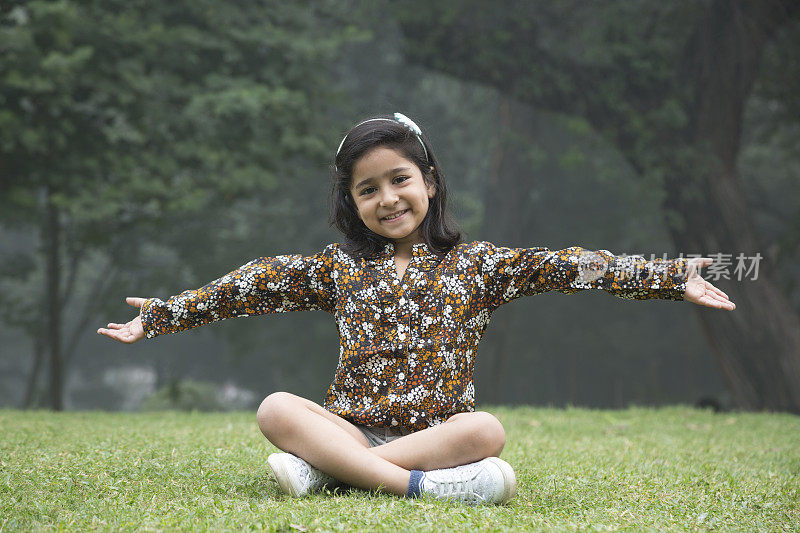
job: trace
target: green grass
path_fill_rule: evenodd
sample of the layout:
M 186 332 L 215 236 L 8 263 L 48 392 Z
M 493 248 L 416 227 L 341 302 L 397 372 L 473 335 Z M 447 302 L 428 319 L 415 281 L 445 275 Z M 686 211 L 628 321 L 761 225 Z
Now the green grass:
M 153 413 L 123 414 L 88 412 L 63 413 L 0 411 L 0 531 L 53 529 L 62 530 L 364 530 L 644 530 L 745 530 L 796 531 L 800 529 L 800 418 L 783 414 L 717 414 L 685 408 L 613 410 L 494 408 L 507 430 L 507 445 L 502 455 L 517 471 L 518 495 L 508 506 L 475 508 L 430 500 L 409 501 L 392 496 L 352 490 L 297 500 L 283 496 L 266 468 L 266 456 L 275 449 L 260 435 L 252 413 L 216 414 Z

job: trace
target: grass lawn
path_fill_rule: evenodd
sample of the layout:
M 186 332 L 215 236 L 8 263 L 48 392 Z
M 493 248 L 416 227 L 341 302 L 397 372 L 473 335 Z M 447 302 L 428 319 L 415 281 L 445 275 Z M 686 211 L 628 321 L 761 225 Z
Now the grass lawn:
M 508 506 L 476 508 L 424 499 L 408 501 L 392 496 L 349 490 L 297 500 L 282 495 L 266 466 L 266 456 L 274 450 L 256 429 L 254 413 L 146 413 L 138 414 L 85 412 L 55 413 L 0 410 L 0 531 L 55 529 L 64 530 L 239 530 L 243 529 L 299 531 L 334 530 L 392 531 L 401 530 L 745 530 L 800 531 L 800 417 L 782 414 L 719 414 L 678 407 L 659 409 L 602 410 L 526 408 L 492 408 L 507 429 L 507 444 L 502 456 L 516 469 L 518 493 Z

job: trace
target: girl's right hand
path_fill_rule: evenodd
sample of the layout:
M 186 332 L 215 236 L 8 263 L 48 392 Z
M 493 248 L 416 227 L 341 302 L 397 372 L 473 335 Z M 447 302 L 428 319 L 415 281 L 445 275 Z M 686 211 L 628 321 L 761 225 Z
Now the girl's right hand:
M 99 328 L 96 333 L 107 336 L 120 342 L 130 344 L 142 339 L 145 337 L 140 315 L 137 315 L 134 319 L 125 324 L 108 323 L 107 328 Z M 139 309 L 147 299 L 134 297 L 127 297 L 126 302 L 130 305 Z

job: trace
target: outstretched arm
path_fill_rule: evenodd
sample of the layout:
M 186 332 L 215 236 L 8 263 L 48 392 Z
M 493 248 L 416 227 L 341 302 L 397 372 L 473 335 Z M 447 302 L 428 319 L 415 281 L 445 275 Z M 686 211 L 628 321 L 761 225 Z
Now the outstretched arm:
M 139 316 L 126 324 L 109 324 L 107 328 L 102 328 L 97 332 L 126 343 L 135 342 L 144 337 L 149 338 L 164 334 L 174 333 L 233 317 L 243 317 L 271 313 L 306 310 L 323 310 L 334 313 L 335 303 L 335 283 L 332 275 L 334 263 L 337 259 L 337 245 L 328 245 L 323 252 L 307 257 L 297 254 L 258 258 L 196 290 L 186 290 L 164 301 L 157 298 L 128 298 L 127 303 L 141 309 Z
M 109 323 L 106 328 L 101 328 L 97 330 L 98 334 L 104 335 L 120 342 L 130 344 L 142 339 L 146 336 L 145 335 L 140 315 L 138 313 L 135 318 L 125 324 Z M 141 308 L 146 299 L 135 297 L 129 297 L 125 299 L 128 304 L 136 308 Z
M 497 247 L 489 243 L 477 243 L 475 256 L 481 259 L 481 276 L 478 282 L 481 287 L 486 287 L 487 296 L 495 307 L 519 297 L 555 290 L 569 294 L 588 289 L 603 289 L 620 298 L 641 299 L 657 298 L 671 300 L 686 300 L 696 304 L 718 309 L 732 310 L 736 307 L 726 294 L 701 277 L 699 270 L 714 262 L 709 258 L 656 259 L 648 261 L 641 256 L 616 256 L 605 250 L 593 251 L 577 247 L 554 251 L 544 248 L 517 248 Z
M 687 272 L 686 289 L 684 295 L 684 300 L 700 305 L 719 309 L 734 310 L 736 306 L 729 299 L 725 293 L 704 279 L 699 273 L 699 269 L 710 265 L 714 261 L 710 258 L 694 258 L 687 262 Z

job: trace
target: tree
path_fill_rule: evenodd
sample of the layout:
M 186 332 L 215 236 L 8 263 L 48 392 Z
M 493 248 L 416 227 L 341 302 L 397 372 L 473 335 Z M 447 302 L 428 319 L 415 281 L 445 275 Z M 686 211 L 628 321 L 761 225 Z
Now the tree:
M 426 4 L 424 9 L 409 2 L 399 7 L 410 61 L 456 76 L 494 86 L 509 96 L 542 109 L 579 117 L 613 144 L 642 179 L 664 188 L 664 215 L 676 246 L 687 253 L 729 253 L 752 257 L 768 248 L 756 229 L 739 181 L 737 168 L 744 111 L 758 79 L 764 50 L 785 27 L 797 27 L 800 4 L 797 0 L 753 2 L 713 0 L 685 4 L 617 1 L 590 4 L 571 2 L 506 2 L 501 7 L 472 0 Z M 740 307 L 732 314 L 696 311 L 724 377 L 739 407 L 800 411 L 800 319 L 777 283 L 774 264 L 762 261 L 757 281 L 719 283 Z M 502 213 L 514 212 L 501 202 L 489 207 L 499 214 L 485 219 L 503 221 Z M 788 111 L 797 103 L 775 102 Z
M 300 2 L 275 7 L 244 0 L 222 4 L 206 0 L 188 2 L 96 1 L 13 1 L 0 7 L 0 218 L 5 225 L 39 230 L 41 249 L 29 256 L 45 279 L 40 294 L 29 294 L 16 304 L 27 307 L 25 325 L 35 345 L 44 347 L 49 358 L 52 406 L 56 410 L 63 408 L 64 350 L 63 334 L 66 321 L 79 335 L 123 270 L 136 267 L 141 245 L 167 241 L 184 241 L 173 228 L 199 220 L 214 222 L 214 215 L 244 199 L 262 198 L 277 187 L 278 177 L 298 177 L 309 164 L 326 161 L 331 140 L 325 108 L 332 94 L 327 84 L 328 66 L 342 44 L 355 36 L 353 29 L 345 24 L 336 8 Z M 81 280 L 94 287 L 81 306 L 74 300 L 76 283 Z M 106 270 L 81 276 L 81 268 L 100 254 Z M 33 267 L 17 274 L 23 279 L 37 270 Z M 33 381 L 40 365 L 35 359 Z

